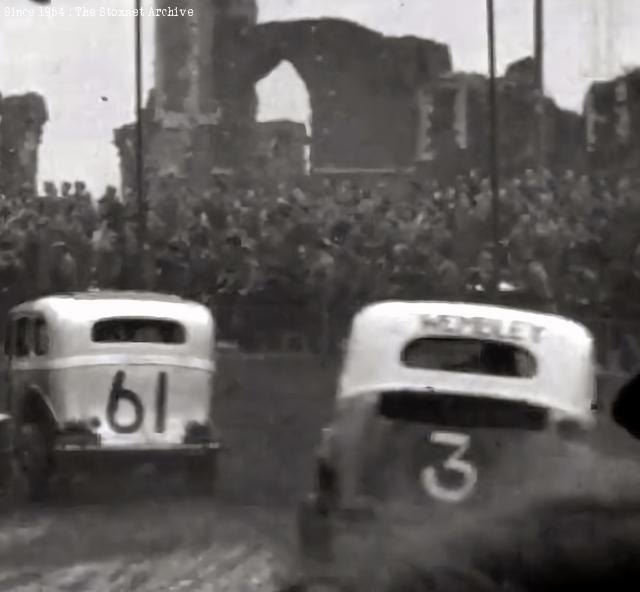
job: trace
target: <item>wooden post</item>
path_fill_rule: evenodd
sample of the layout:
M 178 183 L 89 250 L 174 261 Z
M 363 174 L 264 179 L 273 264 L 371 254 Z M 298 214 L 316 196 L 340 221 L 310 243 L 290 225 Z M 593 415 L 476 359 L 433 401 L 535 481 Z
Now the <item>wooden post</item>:
M 544 128 L 545 120 L 544 97 L 544 8 L 543 4 L 544 0 L 534 0 L 534 10 L 535 82 L 535 142 L 536 164 L 539 173 L 542 173 L 545 165 L 545 147 Z
M 142 82 L 143 78 L 142 67 L 142 19 L 141 0 L 135 0 L 136 11 L 135 22 L 135 86 L 136 120 L 136 189 L 137 202 L 136 215 L 137 222 L 136 227 L 137 241 L 137 276 L 140 280 L 143 276 L 144 248 L 146 241 L 146 209 L 144 157 L 143 129 Z
M 495 23 L 494 0 L 487 0 L 488 57 L 489 65 L 490 123 L 489 137 L 490 141 L 490 176 L 492 195 L 492 225 L 494 249 L 494 264 L 493 295 L 497 302 L 499 295 L 500 269 L 501 252 L 500 247 L 500 215 L 499 192 L 499 156 L 498 152 L 499 138 L 498 111 L 496 72 L 495 37 Z

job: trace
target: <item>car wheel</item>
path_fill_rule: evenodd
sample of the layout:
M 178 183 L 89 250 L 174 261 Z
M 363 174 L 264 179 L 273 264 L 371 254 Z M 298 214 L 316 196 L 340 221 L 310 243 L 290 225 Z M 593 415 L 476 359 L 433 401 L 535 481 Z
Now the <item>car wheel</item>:
M 217 477 L 217 455 L 215 454 L 206 454 L 188 459 L 186 468 L 187 474 L 187 482 L 190 492 L 200 495 L 211 495 L 215 492 Z
M 318 501 L 314 495 L 310 495 L 299 504 L 297 512 L 297 529 L 298 541 L 300 549 L 305 556 L 323 561 L 329 561 L 332 557 L 332 535 L 333 535 L 331 514 L 327 511 L 319 506 Z
M 12 446 L 12 427 L 10 421 L 0 415 L 0 506 L 4 506 L 11 496 L 13 487 L 14 475 L 14 456 Z
M 38 425 L 30 423 L 26 423 L 19 427 L 16 445 L 16 484 L 23 497 L 30 501 L 40 501 L 47 497 L 49 490 L 51 468 L 48 449 L 45 436 L 42 429 Z

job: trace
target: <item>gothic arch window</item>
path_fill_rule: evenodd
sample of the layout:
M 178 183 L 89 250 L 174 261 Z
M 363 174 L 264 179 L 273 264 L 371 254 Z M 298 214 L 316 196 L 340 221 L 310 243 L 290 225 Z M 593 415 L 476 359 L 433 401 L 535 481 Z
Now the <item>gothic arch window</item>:
M 260 122 L 279 120 L 286 120 L 305 124 L 308 137 L 311 133 L 312 123 L 312 111 L 310 97 L 307 86 L 294 67 L 289 61 L 283 61 L 267 75 L 257 82 L 255 86 L 258 100 L 257 119 Z M 309 168 L 309 147 L 305 146 L 305 164 L 307 172 Z

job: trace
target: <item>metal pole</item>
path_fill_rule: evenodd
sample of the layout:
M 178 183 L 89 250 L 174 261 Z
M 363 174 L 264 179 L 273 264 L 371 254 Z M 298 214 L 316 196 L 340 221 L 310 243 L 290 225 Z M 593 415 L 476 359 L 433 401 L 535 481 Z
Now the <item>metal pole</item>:
M 495 32 L 494 0 L 487 0 L 488 58 L 489 62 L 490 128 L 489 134 L 490 148 L 490 176 L 492 195 L 492 223 L 494 250 L 494 264 L 493 295 L 496 300 L 499 294 L 500 266 L 501 258 L 500 243 L 499 178 L 499 165 L 498 144 L 499 140 L 498 109 L 496 78 Z
M 536 163 L 539 173 L 541 173 L 545 164 L 544 113 L 544 0 L 534 0 L 534 44 L 535 66 L 535 138 Z
M 138 278 L 142 278 L 144 246 L 146 241 L 146 209 L 145 196 L 143 126 L 142 85 L 143 75 L 142 62 L 142 19 L 141 0 L 135 0 L 136 11 L 135 22 L 135 89 L 136 111 L 136 164 L 137 234 Z

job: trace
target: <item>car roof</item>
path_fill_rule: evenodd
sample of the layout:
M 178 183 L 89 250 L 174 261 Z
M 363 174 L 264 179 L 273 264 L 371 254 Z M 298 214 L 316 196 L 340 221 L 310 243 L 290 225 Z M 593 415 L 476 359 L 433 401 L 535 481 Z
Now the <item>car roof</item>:
M 115 300 L 120 301 L 124 300 L 143 301 L 166 302 L 189 302 L 179 296 L 168 294 L 140 291 L 93 290 L 81 292 L 55 293 L 38 298 L 25 302 L 13 307 L 12 311 L 26 308 L 30 308 L 38 304 L 72 300 L 79 301 L 106 301 Z
M 415 301 L 388 301 L 367 305 L 354 317 L 338 391 L 338 399 L 366 396 L 381 391 L 413 390 L 426 393 L 433 388 L 443 393 L 470 393 L 474 396 L 518 400 L 585 417 L 589 416 L 595 382 L 594 339 L 589 330 L 579 323 L 560 316 L 489 305 L 462 303 Z M 402 352 L 413 341 L 431 336 L 461 338 L 471 337 L 522 345 L 537 359 L 536 375 L 525 380 L 515 377 L 502 377 L 409 367 L 402 362 Z M 514 334 L 505 329 L 516 325 L 544 331 Z M 483 333 L 487 327 L 499 327 L 496 334 Z M 461 318 L 465 323 L 456 324 Z
M 90 291 L 55 294 L 43 298 L 72 298 L 78 300 L 112 300 L 116 299 L 135 300 L 145 300 L 174 302 L 189 302 L 178 295 L 167 294 L 144 291 L 133 291 L 101 290 L 88 290 Z
M 139 291 L 88 291 L 49 295 L 23 303 L 11 309 L 11 314 L 35 312 L 54 315 L 58 318 L 81 322 L 96 320 L 101 317 L 135 316 L 152 317 L 178 316 L 186 321 L 190 319 L 195 322 L 200 322 L 210 315 L 209 309 L 202 304 L 173 295 Z
M 544 327 L 547 332 L 558 333 L 572 337 L 578 340 L 591 339 L 591 333 L 585 326 L 578 322 L 559 315 L 497 305 L 459 302 L 431 301 L 383 301 L 370 304 L 362 308 L 354 318 L 352 329 L 354 333 L 366 326 L 379 326 L 381 330 L 392 328 L 399 329 L 414 322 L 416 317 L 431 316 L 447 316 L 473 318 L 477 317 L 493 320 L 501 320 L 518 321 Z

